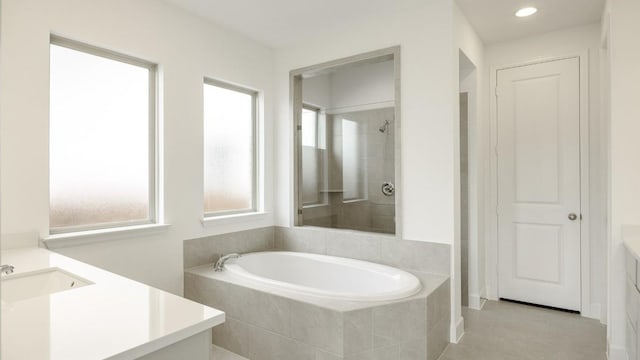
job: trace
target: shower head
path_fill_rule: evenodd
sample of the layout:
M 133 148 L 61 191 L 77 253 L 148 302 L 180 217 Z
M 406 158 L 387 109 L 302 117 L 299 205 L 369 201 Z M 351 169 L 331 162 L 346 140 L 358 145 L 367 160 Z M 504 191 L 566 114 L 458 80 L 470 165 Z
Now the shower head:
M 390 122 L 389 120 L 385 120 L 385 122 L 381 127 L 380 125 L 379 130 L 381 133 L 385 133 L 387 131 L 390 124 Z

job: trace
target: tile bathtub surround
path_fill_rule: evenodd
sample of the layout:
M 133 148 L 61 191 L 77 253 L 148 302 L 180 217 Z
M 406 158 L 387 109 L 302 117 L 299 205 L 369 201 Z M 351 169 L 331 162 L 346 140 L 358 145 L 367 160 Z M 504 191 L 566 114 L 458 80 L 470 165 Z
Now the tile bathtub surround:
M 436 274 L 450 274 L 450 246 L 446 244 L 406 240 L 398 240 L 393 236 L 362 232 L 308 227 L 275 227 L 275 249 L 281 250 L 316 253 L 364 260 L 388 265 L 403 269 Z
M 273 250 L 274 246 L 274 227 L 259 228 L 241 231 L 188 240 L 184 241 L 183 247 L 184 249 L 183 257 L 184 268 L 189 268 L 201 265 L 215 262 L 222 254 L 256 252 Z
M 347 230 L 341 230 L 313 227 L 265 227 L 260 228 L 188 240 L 184 241 L 184 269 L 215 262 L 221 254 L 278 250 L 313 253 L 357 259 L 393 266 L 402 269 L 428 273 L 450 275 L 450 246 L 446 244 L 406 240 L 397 240 L 395 236 Z
M 435 360 L 445 348 L 449 334 L 449 281 L 446 277 L 430 274 L 418 274 L 425 285 L 420 293 L 406 299 L 389 302 L 361 303 L 349 302 L 332 302 L 266 291 L 247 283 L 239 283 L 223 275 L 213 278 L 200 275 L 196 267 L 185 272 L 185 297 L 224 310 L 227 317 L 226 323 L 214 329 L 213 342 L 217 345 L 247 358 L 268 360 L 329 359 L 380 359 Z

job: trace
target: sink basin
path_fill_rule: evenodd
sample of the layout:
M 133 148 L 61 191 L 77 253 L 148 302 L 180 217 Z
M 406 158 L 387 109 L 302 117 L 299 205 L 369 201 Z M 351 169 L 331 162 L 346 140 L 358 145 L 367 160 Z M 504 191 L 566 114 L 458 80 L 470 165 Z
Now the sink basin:
M 30 272 L 22 274 L 11 275 L 2 278 L 0 283 L 1 287 L 1 298 L 3 302 L 14 302 L 74 289 L 93 284 L 92 282 L 58 268 L 47 268 L 47 269 Z

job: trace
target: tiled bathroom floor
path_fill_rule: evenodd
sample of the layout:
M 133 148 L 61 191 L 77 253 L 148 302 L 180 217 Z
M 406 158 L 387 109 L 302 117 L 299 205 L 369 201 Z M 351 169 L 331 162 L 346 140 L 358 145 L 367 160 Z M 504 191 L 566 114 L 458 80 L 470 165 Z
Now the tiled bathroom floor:
M 605 360 L 606 334 L 605 326 L 595 320 L 587 319 L 575 314 L 506 302 L 487 301 L 482 311 L 463 308 L 463 314 L 465 322 L 465 334 L 459 344 L 450 344 L 439 360 Z

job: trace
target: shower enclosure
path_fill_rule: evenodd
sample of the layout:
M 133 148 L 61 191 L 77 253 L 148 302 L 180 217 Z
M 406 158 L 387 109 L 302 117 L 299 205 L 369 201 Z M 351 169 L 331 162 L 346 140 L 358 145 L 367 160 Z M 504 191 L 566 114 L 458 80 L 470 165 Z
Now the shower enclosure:
M 327 227 L 384 233 L 396 234 L 396 202 L 397 146 L 396 69 L 393 55 L 385 55 L 300 74 L 297 94 L 298 104 L 294 103 L 294 115 L 300 116 L 297 126 L 297 225 Z

